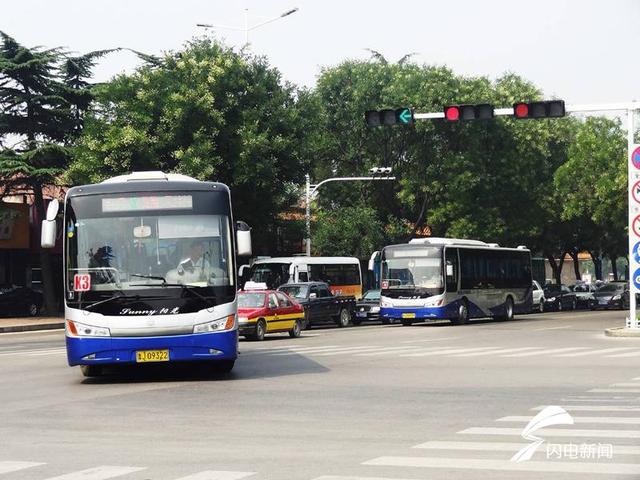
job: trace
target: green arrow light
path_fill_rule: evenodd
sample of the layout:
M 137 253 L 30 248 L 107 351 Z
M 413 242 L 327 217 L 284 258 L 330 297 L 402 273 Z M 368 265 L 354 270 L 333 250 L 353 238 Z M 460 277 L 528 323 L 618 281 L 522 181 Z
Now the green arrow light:
M 404 108 L 396 110 L 396 117 L 400 123 L 407 125 L 413 123 L 413 114 L 410 108 Z

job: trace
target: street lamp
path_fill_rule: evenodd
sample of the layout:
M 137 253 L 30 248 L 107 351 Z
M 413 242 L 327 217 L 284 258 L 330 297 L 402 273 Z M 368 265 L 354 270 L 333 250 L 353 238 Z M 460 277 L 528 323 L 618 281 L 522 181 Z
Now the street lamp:
M 377 176 L 380 175 L 387 175 L 391 174 L 391 167 L 375 167 L 370 169 L 370 171 L 373 176 L 351 177 L 337 177 L 326 179 L 316 184 L 312 185 L 310 182 L 310 178 L 309 174 L 306 174 L 306 209 L 305 213 L 306 225 L 306 256 L 311 256 L 310 212 L 310 203 L 312 198 L 317 192 L 320 186 L 330 182 L 349 181 L 378 181 L 382 180 L 387 181 L 391 181 L 396 179 L 395 177 L 387 176 Z
M 246 7 L 245 10 L 244 27 L 222 25 L 218 24 L 206 24 L 198 23 L 197 26 L 207 28 L 219 28 L 239 31 L 243 31 L 245 34 L 245 45 L 249 44 L 249 32 L 267 24 L 271 23 L 281 18 L 283 18 L 293 14 L 299 10 L 297 7 L 295 7 L 280 14 L 280 15 L 259 23 L 249 27 L 248 10 Z

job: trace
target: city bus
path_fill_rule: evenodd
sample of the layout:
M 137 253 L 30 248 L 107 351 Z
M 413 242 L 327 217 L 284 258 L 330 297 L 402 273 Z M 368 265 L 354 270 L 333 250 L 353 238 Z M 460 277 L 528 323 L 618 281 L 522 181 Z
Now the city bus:
M 238 353 L 237 288 L 236 255 L 251 255 L 250 230 L 242 221 L 234 225 L 229 188 L 221 183 L 202 182 L 183 175 L 154 172 L 138 172 L 106 180 L 99 184 L 74 187 L 67 192 L 64 204 L 64 269 L 65 331 L 68 362 L 70 366 L 80 365 L 84 376 L 100 375 L 105 365 L 162 362 L 212 361 L 220 372 L 232 369 Z M 58 203 L 52 200 L 42 227 L 42 247 L 47 248 L 55 244 Z
M 531 254 L 527 247 L 503 248 L 497 245 L 480 241 L 448 238 L 412 239 L 408 244 L 386 246 L 381 253 L 381 304 L 380 317 L 391 322 L 398 320 L 406 326 L 418 321 L 447 319 L 456 324 L 466 324 L 470 318 L 489 317 L 510 320 L 518 313 L 531 312 L 532 297 Z
M 283 257 L 265 258 L 257 260 L 252 264 L 247 275 L 248 281 L 265 284 L 268 289 L 275 289 L 284 284 L 311 281 L 319 281 L 326 282 L 334 295 L 353 296 L 359 299 L 362 295 L 362 279 L 359 259 L 352 257 L 317 257 L 298 256 L 294 257 Z

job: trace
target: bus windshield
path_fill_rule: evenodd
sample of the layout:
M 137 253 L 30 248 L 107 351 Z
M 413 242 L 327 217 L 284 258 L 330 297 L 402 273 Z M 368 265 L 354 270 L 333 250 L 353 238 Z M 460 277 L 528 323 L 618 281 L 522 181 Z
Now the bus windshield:
M 441 291 L 444 287 L 441 252 L 439 248 L 427 247 L 419 248 L 386 248 L 383 253 L 382 268 L 382 281 L 383 289 L 398 289 L 417 288 Z
M 207 192 L 178 193 L 170 192 L 166 194 L 122 194 L 71 198 L 67 205 L 65 230 L 67 258 L 67 301 L 72 302 L 103 300 L 105 296 L 119 293 L 124 297 L 134 295 L 144 298 L 158 295 L 161 289 L 165 296 L 168 289 L 181 295 L 184 288 L 194 287 L 202 294 L 212 297 L 222 294 L 221 300 L 234 295 L 233 253 L 228 196 Z M 216 206 L 215 198 L 222 203 Z
M 249 281 L 253 282 L 266 284 L 268 289 L 275 289 L 289 280 L 289 272 L 291 263 L 274 263 L 256 263 L 252 265 L 249 276 Z

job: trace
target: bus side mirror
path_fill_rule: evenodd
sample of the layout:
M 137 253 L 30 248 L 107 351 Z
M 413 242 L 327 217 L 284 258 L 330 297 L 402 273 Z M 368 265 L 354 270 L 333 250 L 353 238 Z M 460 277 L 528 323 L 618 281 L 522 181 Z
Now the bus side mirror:
M 52 248 L 55 246 L 57 234 L 56 217 L 59 210 L 59 203 L 57 199 L 52 199 L 48 206 L 46 214 L 46 219 L 42 220 L 41 235 L 41 248 Z
M 252 252 L 252 247 L 250 227 L 244 222 L 238 221 L 236 224 L 236 238 L 237 256 L 251 256 Z

